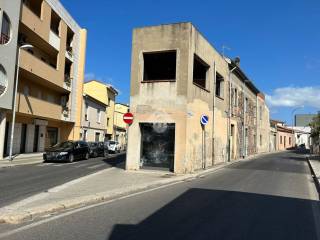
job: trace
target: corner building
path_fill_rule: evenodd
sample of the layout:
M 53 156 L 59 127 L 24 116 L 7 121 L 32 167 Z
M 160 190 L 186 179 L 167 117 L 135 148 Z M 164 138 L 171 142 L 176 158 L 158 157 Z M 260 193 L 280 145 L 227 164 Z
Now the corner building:
M 172 24 L 139 28 L 133 30 L 131 77 L 130 110 L 134 116 L 133 124 L 129 127 L 126 169 L 137 170 L 141 168 L 152 169 L 164 169 L 179 173 L 187 173 L 231 160 L 231 140 L 232 130 L 238 137 L 240 141 L 244 134 L 234 130 L 239 128 L 236 120 L 231 118 L 231 85 L 229 81 L 233 61 L 227 60 L 217 52 L 214 48 L 197 30 L 191 23 Z M 256 116 L 256 104 L 258 90 L 252 85 L 248 86 L 247 78 L 244 84 L 247 88 L 256 90 L 250 92 L 252 99 L 250 107 L 252 111 L 252 119 Z M 252 132 L 249 138 L 256 138 L 256 125 L 246 122 Z M 199 123 L 202 115 L 208 116 L 209 121 L 204 127 Z M 253 149 L 244 154 L 254 154 L 256 151 L 255 144 L 247 143 Z M 231 130 L 231 120 L 235 126 Z M 233 150 L 235 158 L 238 150 Z
M 227 94 L 226 88 L 222 88 L 222 97 L 214 98 L 216 74 L 227 81 L 228 71 L 228 64 L 219 54 L 189 22 L 179 24 L 165 25 L 135 29 L 133 33 L 131 79 L 131 87 L 130 110 L 134 115 L 134 123 L 129 127 L 126 169 L 151 168 L 165 168 L 178 173 L 192 172 L 205 164 L 207 167 L 220 162 L 224 162 L 226 157 L 227 129 L 225 112 L 228 108 L 223 99 Z M 203 130 L 200 123 L 201 114 L 205 114 L 209 117 L 209 121 Z M 214 134 L 215 125 L 220 126 Z

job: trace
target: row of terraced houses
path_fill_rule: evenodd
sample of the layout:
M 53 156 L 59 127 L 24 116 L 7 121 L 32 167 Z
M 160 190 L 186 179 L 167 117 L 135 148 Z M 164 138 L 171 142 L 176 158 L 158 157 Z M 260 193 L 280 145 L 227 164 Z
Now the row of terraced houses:
M 12 120 L 13 116 L 12 111 L 15 102 L 16 114 L 13 138 L 13 154 L 39 152 L 61 141 L 81 139 L 91 141 L 102 141 L 106 139 L 124 139 L 126 127 L 119 123 L 116 127 L 114 119 L 119 119 L 128 109 L 126 105 L 114 103 L 118 92 L 110 85 L 95 81 L 91 81 L 84 84 L 84 78 L 86 51 L 87 31 L 79 26 L 58 0 L 0 0 L 0 29 L 1 33 L 0 42 L 0 159 L 9 154 L 11 135 Z M 15 83 L 17 83 L 17 90 L 15 95 Z

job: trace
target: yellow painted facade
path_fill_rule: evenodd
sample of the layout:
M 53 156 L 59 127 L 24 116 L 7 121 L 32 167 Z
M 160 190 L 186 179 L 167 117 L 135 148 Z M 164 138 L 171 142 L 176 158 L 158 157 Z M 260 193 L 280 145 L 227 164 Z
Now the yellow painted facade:
M 95 99 L 107 105 L 106 116 L 106 133 L 108 138 L 110 139 L 114 138 L 114 125 L 115 103 L 115 99 L 118 93 L 117 92 L 112 86 L 98 81 L 96 80 L 92 80 L 87 82 L 84 84 L 84 93 L 89 95 Z
M 117 128 L 126 129 L 127 126 L 125 122 L 124 124 L 123 118 L 123 115 L 128 112 L 129 108 L 128 106 L 123 104 L 117 103 L 116 102 L 115 107 L 114 122 L 114 126 Z

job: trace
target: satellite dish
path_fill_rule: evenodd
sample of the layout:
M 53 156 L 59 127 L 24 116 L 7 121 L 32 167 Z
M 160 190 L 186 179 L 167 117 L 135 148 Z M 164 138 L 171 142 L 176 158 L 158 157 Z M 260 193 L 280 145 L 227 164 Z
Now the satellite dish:
M 234 61 L 236 65 L 239 65 L 240 63 L 240 57 L 235 57 Z

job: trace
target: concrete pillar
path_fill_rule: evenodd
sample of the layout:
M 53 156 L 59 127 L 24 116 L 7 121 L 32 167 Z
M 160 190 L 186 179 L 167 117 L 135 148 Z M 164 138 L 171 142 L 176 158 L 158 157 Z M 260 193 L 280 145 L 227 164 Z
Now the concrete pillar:
M 140 166 L 140 160 L 141 138 L 141 134 L 140 127 L 138 121 L 136 121 L 129 127 L 128 134 L 128 142 L 127 151 L 126 166 L 126 170 L 139 170 Z
M 39 126 L 39 131 L 38 146 L 38 152 L 43 152 L 45 148 L 45 140 L 46 130 L 46 126 Z
M 17 154 L 20 153 L 21 136 L 22 124 L 20 123 L 15 123 L 14 131 L 13 142 L 13 147 L 12 152 L 13 154 Z M 9 124 L 8 138 L 7 140 L 8 144 L 7 145 L 7 152 L 11 151 L 10 150 L 10 142 L 11 130 L 12 122 L 10 123 Z
M 5 136 L 6 118 L 6 114 L 4 112 L 0 112 L 0 160 L 3 159 L 4 155 L 4 148 Z

